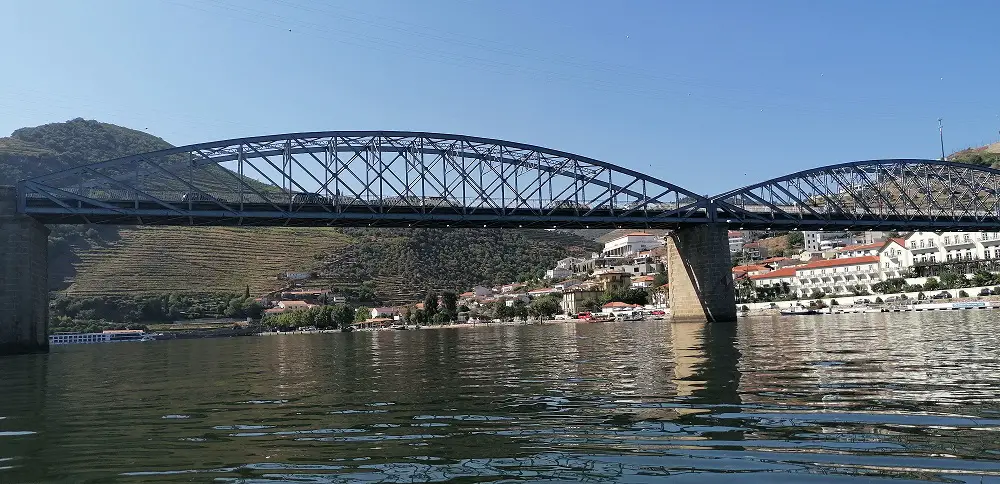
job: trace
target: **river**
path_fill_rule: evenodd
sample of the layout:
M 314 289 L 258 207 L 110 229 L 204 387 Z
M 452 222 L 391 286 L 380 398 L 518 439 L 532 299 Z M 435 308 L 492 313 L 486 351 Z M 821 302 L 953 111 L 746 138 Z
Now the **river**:
M 819 482 L 889 478 L 905 481 L 1000 482 L 1000 313 L 985 310 L 743 319 L 738 325 L 673 324 L 660 321 L 596 324 L 564 324 L 342 334 L 272 336 L 54 347 L 49 355 L 0 358 L 0 482 L 352 482 L 527 481 L 658 482 L 668 475 L 680 482 Z

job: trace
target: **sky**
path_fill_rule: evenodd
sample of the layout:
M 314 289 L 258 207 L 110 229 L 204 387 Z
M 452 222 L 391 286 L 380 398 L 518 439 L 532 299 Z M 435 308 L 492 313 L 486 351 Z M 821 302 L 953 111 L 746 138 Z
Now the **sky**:
M 502 1 L 384 0 L 347 1 L 275 0 L 7 0 L 0 26 L 5 68 L 0 77 L 0 132 L 82 117 L 148 131 L 176 145 L 267 134 L 328 130 L 407 130 L 463 134 L 522 142 L 570 152 L 628 167 L 707 195 L 817 166 L 864 159 L 940 157 L 938 118 L 943 119 L 946 152 L 1000 141 L 1000 67 L 994 18 L 1000 18 L 1000 3 L 992 0 L 954 2 L 914 0 L 769 1 L 660 1 L 518 0 Z

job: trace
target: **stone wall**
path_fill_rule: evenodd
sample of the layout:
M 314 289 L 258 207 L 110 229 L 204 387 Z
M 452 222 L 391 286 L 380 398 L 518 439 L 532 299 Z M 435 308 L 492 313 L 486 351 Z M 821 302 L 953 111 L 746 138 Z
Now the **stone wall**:
M 47 238 L 49 230 L 32 218 L 16 214 L 16 190 L 12 187 L 0 186 L 0 355 L 48 351 L 48 330 Z
M 682 228 L 670 234 L 667 240 L 667 250 L 671 320 L 680 322 L 687 321 L 736 322 L 735 292 L 732 278 L 732 266 L 728 243 L 728 227 L 724 224 L 707 224 Z

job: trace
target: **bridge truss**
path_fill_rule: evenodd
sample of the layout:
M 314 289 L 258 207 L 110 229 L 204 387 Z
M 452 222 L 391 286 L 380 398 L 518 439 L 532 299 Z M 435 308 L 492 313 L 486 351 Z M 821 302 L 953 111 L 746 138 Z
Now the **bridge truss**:
M 985 167 L 937 160 L 898 159 L 864 161 L 827 166 L 799 172 L 728 192 L 712 198 L 710 204 L 719 221 L 728 222 L 731 226 L 751 229 L 858 230 L 996 230 L 1000 225 L 1000 171 Z
M 707 199 L 659 179 L 590 158 L 531 145 L 475 137 L 426 133 L 377 131 L 371 132 L 313 132 L 238 139 L 185 146 L 87 165 L 19 182 L 19 210 L 46 223 L 84 223 L 182 225 L 410 226 L 465 227 L 638 227 L 663 228 L 708 221 Z

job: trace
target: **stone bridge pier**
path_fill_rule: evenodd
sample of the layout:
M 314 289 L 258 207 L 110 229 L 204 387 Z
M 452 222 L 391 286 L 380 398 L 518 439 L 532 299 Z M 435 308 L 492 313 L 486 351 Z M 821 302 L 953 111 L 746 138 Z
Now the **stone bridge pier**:
M 667 248 L 669 287 L 669 301 L 673 322 L 736 322 L 737 316 L 731 258 L 729 251 L 727 225 L 715 223 L 683 227 L 671 233 L 667 241 Z
M 17 213 L 17 193 L 14 187 L 0 186 L 0 356 L 21 353 L 43 352 L 48 350 L 48 320 L 47 239 L 49 230 L 33 218 Z

